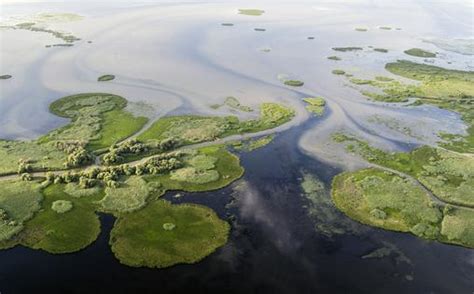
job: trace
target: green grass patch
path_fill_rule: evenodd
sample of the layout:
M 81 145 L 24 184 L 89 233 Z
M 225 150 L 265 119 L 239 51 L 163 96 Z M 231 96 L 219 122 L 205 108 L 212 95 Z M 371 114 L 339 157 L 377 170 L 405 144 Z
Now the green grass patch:
M 103 75 L 97 78 L 99 79 L 97 79 L 99 82 L 110 81 L 115 79 L 115 75 L 107 74 L 108 75 Z
M 163 268 L 182 263 L 196 263 L 212 253 L 227 242 L 230 227 L 227 222 L 221 220 L 210 208 L 192 204 L 173 205 L 167 201 L 159 200 L 152 203 L 145 208 L 137 212 L 120 216 L 117 220 L 111 233 L 110 242 L 112 250 L 121 263 L 135 267 Z
M 411 56 L 426 58 L 435 58 L 436 56 L 436 54 L 419 48 L 410 48 L 412 49 L 405 50 L 404 53 Z
M 321 97 L 312 97 L 310 98 L 304 98 L 303 101 L 305 101 L 307 103 L 306 108 L 309 112 L 316 114 L 318 116 L 320 116 L 324 114 L 324 111 L 326 103 L 324 99 Z
M 472 248 L 474 248 L 474 210 L 470 209 L 456 208 L 451 206 L 447 206 L 444 210 L 444 216 L 441 227 L 441 233 L 446 242 L 460 245 Z
M 105 187 L 105 196 L 99 203 L 103 211 L 116 213 L 121 212 L 128 212 L 140 209 L 145 206 L 148 197 L 150 192 L 146 182 L 140 176 L 131 176 L 123 183 L 122 183 L 117 187 Z
M 73 208 L 73 203 L 67 200 L 57 200 L 52 203 L 51 209 L 58 213 L 65 213 L 69 211 Z
M 265 12 L 264 10 L 256 9 L 239 9 L 238 12 L 240 14 L 250 16 L 260 16 Z

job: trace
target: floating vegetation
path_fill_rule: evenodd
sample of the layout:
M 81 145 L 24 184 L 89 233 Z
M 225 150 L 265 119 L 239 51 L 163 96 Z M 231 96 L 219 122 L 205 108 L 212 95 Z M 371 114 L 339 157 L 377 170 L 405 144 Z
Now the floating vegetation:
M 411 128 L 407 126 L 401 121 L 393 117 L 387 116 L 383 116 L 376 114 L 374 114 L 369 117 L 367 121 L 375 124 L 382 125 L 392 130 L 402 134 L 409 137 L 418 139 L 422 139 L 422 137 L 418 135 L 415 134 Z
M 336 61 L 340 61 L 342 59 L 340 57 L 336 56 L 331 56 L 327 57 L 327 59 Z
M 392 28 L 388 26 L 380 26 L 379 29 L 384 30 L 392 30 Z
M 113 252 L 120 262 L 129 266 L 142 267 L 162 268 L 182 263 L 195 263 L 207 256 L 226 243 L 230 228 L 229 224 L 221 219 L 210 209 L 203 206 L 192 204 L 173 205 L 168 201 L 159 200 L 150 204 L 145 208 L 135 213 L 125 214 L 118 218 L 111 232 L 110 241 Z
M 234 24 L 232 23 L 223 23 L 220 25 L 225 26 L 234 26 Z
M 310 36 L 306 38 L 309 40 L 314 40 L 315 38 L 316 37 Z
M 411 265 L 412 263 L 411 261 L 398 247 L 391 243 L 384 241 L 382 241 L 383 247 L 378 248 L 369 253 L 360 257 L 363 259 L 377 259 L 389 257 L 394 257 L 397 264 L 403 262 Z
M 255 32 L 256 31 L 262 32 L 267 30 L 263 28 L 262 28 L 254 28 Z
M 344 70 L 338 69 L 334 69 L 336 70 L 332 70 L 332 74 L 339 75 L 344 75 L 346 72 Z
M 97 80 L 101 82 L 114 80 L 115 79 L 115 75 L 107 74 L 108 75 L 103 75 L 99 77 L 98 78 Z
M 362 32 L 366 32 L 369 30 L 367 29 L 368 28 L 359 27 L 355 28 L 355 31 Z
M 361 47 L 333 47 L 332 50 L 342 52 L 359 51 L 364 49 Z
M 53 210 L 57 213 L 65 213 L 69 211 L 73 208 L 73 203 L 67 200 L 57 200 L 53 202 L 51 208 Z
M 381 48 L 374 48 L 373 50 L 377 52 L 383 53 L 387 53 L 389 51 L 387 49 Z
M 417 57 L 428 58 L 435 58 L 436 56 L 436 54 L 423 49 L 417 48 L 412 48 L 404 51 L 405 54 Z
M 237 11 L 239 11 L 238 13 L 243 15 L 254 16 L 260 16 L 265 12 L 264 10 L 254 9 L 240 9 Z
M 11 75 L 5 74 L 7 75 L 0 75 L 0 79 L 3 80 L 4 80 L 12 78 L 12 75 Z
M 229 97 L 226 97 L 224 104 L 229 107 L 235 109 L 245 112 L 252 112 L 253 110 L 251 107 L 243 105 L 241 105 L 239 100 L 236 98 L 231 96 L 227 96 Z
M 306 108 L 309 112 L 316 114 L 317 116 L 321 116 L 324 114 L 325 104 L 326 104 L 325 100 L 321 97 L 316 97 L 314 98 L 304 98 L 303 101 L 305 101 L 307 103 Z
M 295 80 L 287 80 L 283 82 L 285 83 L 284 84 L 288 86 L 296 87 L 300 87 L 304 85 L 304 82 L 303 81 Z
M 262 52 L 268 53 L 271 52 L 272 49 L 268 47 L 265 47 L 258 49 Z

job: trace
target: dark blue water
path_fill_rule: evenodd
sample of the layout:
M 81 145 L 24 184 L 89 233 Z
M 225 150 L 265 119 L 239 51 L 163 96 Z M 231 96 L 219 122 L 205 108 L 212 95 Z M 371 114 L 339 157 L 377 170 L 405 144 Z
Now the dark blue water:
M 302 127 L 281 134 L 269 145 L 253 152 L 241 154 L 241 160 L 246 172 L 243 178 L 229 187 L 217 191 L 205 193 L 181 193 L 183 197 L 175 198 L 176 191 L 164 196 L 175 203 L 192 202 L 204 204 L 214 209 L 223 219 L 231 216 L 233 227 L 228 244 L 198 264 L 174 266 L 168 269 L 138 269 L 121 265 L 113 256 L 108 245 L 108 235 L 114 221 L 113 216 L 101 215 L 102 232 L 98 240 L 84 250 L 75 254 L 55 255 L 20 247 L 0 252 L 0 290 L 1 294 L 26 293 L 298 293 L 435 293 L 472 294 L 474 290 L 474 250 L 425 241 L 410 235 L 368 228 L 355 235 L 344 235 L 330 239 L 315 232 L 313 219 L 308 216 L 304 207 L 305 199 L 301 196 L 300 181 L 302 168 L 316 175 L 327 183 L 338 171 L 300 153 L 296 145 Z M 361 259 L 363 255 L 383 246 L 382 241 L 394 244 L 411 262 L 399 262 L 392 256 L 379 259 Z M 241 192 L 235 192 L 237 186 L 245 182 L 248 187 Z M 414 279 L 408 280 L 407 275 Z

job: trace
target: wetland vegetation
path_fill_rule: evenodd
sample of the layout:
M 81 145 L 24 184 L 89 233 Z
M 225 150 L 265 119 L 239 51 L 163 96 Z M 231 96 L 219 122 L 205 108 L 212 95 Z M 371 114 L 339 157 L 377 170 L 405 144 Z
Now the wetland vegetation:
M 260 16 L 265 12 L 264 10 L 256 9 L 239 9 L 239 14 L 250 16 Z
M 132 266 L 165 267 L 180 263 L 195 263 L 226 243 L 230 226 L 207 207 L 190 204 L 175 205 L 159 199 L 167 190 L 178 190 L 191 192 L 206 191 L 222 188 L 241 177 L 244 171 L 240 165 L 239 158 L 228 151 L 225 145 L 213 145 L 196 149 L 174 150 L 181 146 L 202 142 L 209 142 L 226 136 L 270 129 L 287 122 L 293 118 L 294 110 L 275 103 L 265 103 L 261 105 L 259 119 L 241 121 L 236 117 L 212 117 L 186 116 L 165 117 L 158 120 L 136 139 L 124 140 L 144 128 L 147 118 L 136 117 L 124 110 L 128 102 L 123 98 L 112 94 L 92 93 L 68 96 L 55 101 L 49 107 L 53 114 L 70 119 L 68 124 L 49 133 L 34 141 L 1 141 L 2 160 L 0 166 L 3 174 L 18 172 L 22 177 L 1 179 L 0 198 L 0 249 L 20 245 L 53 253 L 68 253 L 83 249 L 96 240 L 101 228 L 97 212 L 113 214 L 117 219 L 110 237 L 110 244 L 115 255 L 122 263 Z M 269 136 L 247 142 L 249 151 L 267 145 L 273 137 Z M 247 111 L 252 110 L 240 104 L 236 98 L 228 97 L 225 104 L 232 108 Z M 134 154 L 136 159 L 128 164 L 121 164 L 121 157 Z M 94 157 L 104 152 L 101 165 Z M 47 173 L 33 173 L 42 170 L 51 170 Z
M 405 54 L 417 57 L 428 58 L 434 58 L 437 56 L 436 54 L 423 49 L 417 48 L 412 48 L 404 51 Z
M 99 79 L 97 79 L 99 82 L 110 81 L 115 79 L 115 75 L 107 74 L 108 75 L 103 75 L 97 78 Z
M 307 103 L 306 108 L 309 112 L 313 113 L 318 116 L 323 116 L 326 103 L 326 101 L 321 97 L 307 97 L 309 98 L 304 98 L 303 101 Z

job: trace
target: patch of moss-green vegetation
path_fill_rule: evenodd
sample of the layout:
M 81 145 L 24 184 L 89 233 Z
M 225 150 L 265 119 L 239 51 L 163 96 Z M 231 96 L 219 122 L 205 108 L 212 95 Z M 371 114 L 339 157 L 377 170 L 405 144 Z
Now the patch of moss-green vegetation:
M 40 193 L 40 185 L 35 182 L 26 182 L 18 180 L 7 180 L 1 182 L 0 187 L 0 242 L 8 240 L 20 232 L 23 228 L 26 221 L 33 217 L 34 213 L 39 210 L 42 197 Z
M 110 81 L 115 79 L 115 75 L 107 74 L 108 75 L 103 75 L 97 78 L 99 79 L 97 79 L 99 82 Z
M 289 121 L 294 117 L 294 110 L 275 103 L 262 103 L 260 110 L 260 118 L 251 120 L 241 121 L 235 116 L 219 117 L 186 116 L 166 117 L 160 119 L 138 137 L 138 139 L 147 142 L 157 142 L 167 139 L 173 138 L 178 146 L 192 144 L 206 141 L 210 141 L 231 135 L 256 132 L 273 128 Z
M 330 238 L 336 235 L 348 233 L 356 233 L 360 230 L 358 225 L 341 215 L 333 205 L 329 191 L 325 186 L 317 177 L 307 173 L 303 173 L 303 178 L 301 183 L 301 187 L 303 191 L 303 195 L 307 201 L 306 207 L 308 211 L 308 213 L 315 222 L 315 230 L 319 233 L 324 235 Z
M 240 9 L 237 11 L 239 11 L 238 13 L 243 15 L 254 16 L 260 16 L 265 12 L 264 10 L 256 9 Z
M 325 100 L 321 97 L 314 97 L 309 98 L 304 98 L 303 101 L 307 103 L 306 108 L 309 112 L 316 114 L 317 116 L 321 116 L 324 114 L 325 104 L 326 104 Z
M 427 193 L 419 186 L 410 181 L 392 173 L 378 169 L 372 168 L 349 173 L 340 174 L 334 178 L 332 197 L 335 204 L 340 210 L 350 217 L 362 223 L 390 230 L 408 232 L 427 239 L 438 239 L 440 232 L 440 225 L 442 218 L 442 213 L 438 206 L 434 204 Z
M 226 186 L 237 179 L 241 177 L 243 173 L 243 169 L 240 165 L 239 158 L 226 150 L 224 146 L 211 146 L 198 149 L 197 154 L 193 154 L 187 155 L 182 159 L 183 163 L 179 169 L 175 169 L 168 173 L 152 175 L 148 175 L 144 177 L 147 182 L 152 183 L 160 183 L 160 187 L 163 191 L 170 190 L 181 190 L 191 192 L 206 191 L 218 189 Z
M 380 26 L 379 29 L 384 30 L 392 30 L 392 28 L 388 26 Z
M 3 75 L 0 75 L 0 79 L 3 80 L 4 80 L 12 78 L 12 76 L 7 74 Z
M 332 50 L 342 52 L 359 51 L 363 50 L 363 48 L 361 47 L 333 47 Z
M 369 30 L 366 28 L 362 27 L 359 27 L 355 28 L 355 31 L 362 32 L 366 32 Z
M 123 110 L 128 102 L 125 99 L 117 95 L 97 93 L 88 93 L 69 96 L 57 100 L 50 105 L 50 111 L 56 115 L 72 119 L 70 124 L 51 132 L 40 139 L 41 142 L 50 141 L 76 141 L 84 143 L 87 149 L 93 150 L 107 147 L 116 142 L 126 138 L 133 134 L 143 127 L 147 120 L 145 117 L 135 117 L 129 113 Z
M 49 186 L 42 191 L 44 198 L 41 204 L 41 210 L 36 213 L 33 218 L 26 222 L 22 231 L 14 237 L 11 241 L 15 243 L 35 249 L 41 249 L 51 253 L 68 253 L 77 251 L 84 248 L 92 243 L 97 237 L 100 231 L 100 223 L 98 217 L 94 211 L 94 202 L 104 195 L 100 193 L 91 197 L 77 198 L 72 197 L 63 191 L 65 185 L 54 184 Z M 58 213 L 55 208 L 57 201 L 68 201 L 73 205 L 72 209 L 64 213 Z
M 1 26 L 4 28 L 13 29 L 26 30 L 34 32 L 38 32 L 50 34 L 54 37 L 60 39 L 65 42 L 68 43 L 72 43 L 80 40 L 82 39 L 78 38 L 73 35 L 69 33 L 61 32 L 46 28 L 45 26 L 40 24 L 36 24 L 35 22 L 23 22 L 15 25 L 13 25 Z
M 455 207 L 448 205 L 444 207 L 433 202 L 428 194 L 419 186 L 410 181 L 390 172 L 372 168 L 349 173 L 340 174 L 334 178 L 332 195 L 335 205 L 348 216 L 363 223 L 385 229 L 412 233 L 422 238 L 474 248 L 474 212 L 471 208 Z
M 471 155 L 466 155 L 427 146 L 424 146 L 407 153 L 400 152 L 394 153 L 389 153 L 370 146 L 368 143 L 343 134 L 337 134 L 334 138 L 340 142 L 351 142 L 351 150 L 361 155 L 370 162 L 411 175 L 419 181 L 436 195 L 436 197 L 447 203 L 472 207 L 474 207 L 474 159 Z
M 73 203 L 67 200 L 57 200 L 52 203 L 51 209 L 58 213 L 65 213 L 69 211 L 73 208 Z
M 272 134 L 273 135 L 269 135 L 261 137 L 256 139 L 252 139 L 235 142 L 231 144 L 230 145 L 236 150 L 240 150 L 248 152 L 261 148 L 271 143 L 273 140 L 275 136 Z
M 132 176 L 116 187 L 105 187 L 105 196 L 99 203 L 102 210 L 109 212 L 128 212 L 140 209 L 145 206 L 147 198 L 149 194 L 149 189 L 146 182 L 140 176 Z
M 332 70 L 332 74 L 339 75 L 344 75 L 346 72 L 344 70 L 338 69 L 334 69 L 336 70 Z
M 338 61 L 343 60 L 339 57 L 337 56 L 330 56 L 326 58 L 330 60 Z
M 383 53 L 387 53 L 388 51 L 388 49 L 382 48 L 374 48 L 373 50 L 377 52 Z
M 212 253 L 227 242 L 230 227 L 227 222 L 222 220 L 210 209 L 202 206 L 191 204 L 173 205 L 167 201 L 159 200 L 151 204 L 147 207 L 135 213 L 122 215 L 118 218 L 111 233 L 110 242 L 112 250 L 121 263 L 131 266 L 140 267 L 162 268 L 182 263 L 195 263 Z
M 20 173 L 33 171 L 53 169 L 62 169 L 66 160 L 67 154 L 57 148 L 52 143 L 48 144 L 40 144 L 36 141 L 14 141 L 0 140 L 0 174 L 10 174 L 18 172 Z
M 474 248 L 474 210 L 471 209 L 457 208 L 447 205 L 444 209 L 444 217 L 441 226 L 441 232 L 443 239 L 445 239 L 447 243 L 451 243 L 469 247 Z
M 435 58 L 436 56 L 436 54 L 419 48 L 412 48 L 404 51 L 405 54 L 417 57 L 428 58 Z
M 285 85 L 295 87 L 300 87 L 304 85 L 304 82 L 303 81 L 295 80 L 285 80 L 284 83 Z

